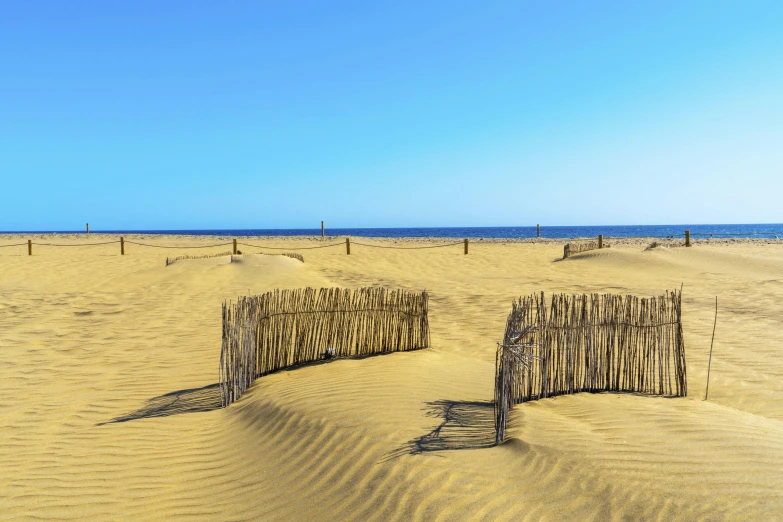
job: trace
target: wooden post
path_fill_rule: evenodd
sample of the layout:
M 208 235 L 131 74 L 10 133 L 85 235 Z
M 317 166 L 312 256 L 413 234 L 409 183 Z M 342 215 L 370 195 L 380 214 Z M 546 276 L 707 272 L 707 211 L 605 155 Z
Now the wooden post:
M 87 223 L 86 226 L 86 232 L 88 235 L 90 231 L 89 228 L 89 223 Z
M 564 247 L 563 259 L 564 259 L 568 258 L 570 253 L 569 244 L 565 244 Z
M 686 247 L 690 247 L 691 246 L 690 241 L 690 232 L 691 231 L 687 230 L 685 232 L 685 245 Z
M 324 229 L 324 221 L 321 221 L 321 237 L 323 238 L 325 236 Z
M 237 240 L 235 237 L 233 240 L 233 254 L 236 255 L 237 253 Z
M 468 253 L 468 246 L 469 242 L 467 238 L 465 239 L 464 240 L 464 254 L 467 255 Z
M 538 238 L 542 237 L 540 235 L 540 224 L 537 224 L 537 238 Z
M 124 237 L 122 237 L 120 238 L 121 248 L 121 255 L 125 255 L 125 242 Z
M 350 238 L 346 237 L 346 249 L 347 255 L 350 255 Z
M 603 236 L 604 235 L 600 234 L 598 236 L 598 248 L 601 249 L 603 248 Z
M 31 256 L 32 256 L 32 240 L 28 240 L 28 255 Z

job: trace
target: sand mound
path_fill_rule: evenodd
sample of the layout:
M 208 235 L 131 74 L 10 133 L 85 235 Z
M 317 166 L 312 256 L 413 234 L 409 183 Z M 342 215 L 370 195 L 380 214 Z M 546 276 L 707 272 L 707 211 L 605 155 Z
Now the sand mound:
M 355 247 L 349 257 L 339 248 L 307 251 L 307 264 L 281 256 L 243 256 L 241 263 L 218 257 L 162 265 L 167 252 L 137 247 L 122 258 L 113 246 L 43 251 L 35 256 L 0 255 L 0 439 L 0 508 L 1 517 L 318 519 L 573 519 L 596 518 L 773 518 L 783 511 L 783 400 L 780 318 L 783 314 L 783 248 L 753 244 L 645 250 L 643 245 L 616 246 L 558 262 L 561 244 L 472 244 L 468 257 L 459 248 L 403 251 Z M 626 292 L 648 296 L 683 284 L 690 398 L 666 399 L 610 394 L 559 397 L 515 407 L 506 444 L 492 448 L 494 343 L 500 338 L 512 298 L 530 292 Z M 219 409 L 217 386 L 221 302 L 238 295 L 305 286 L 358 286 L 379 285 L 429 291 L 432 349 L 311 365 L 262 377 L 229 409 Z M 721 296 L 708 402 L 702 402 L 715 296 Z M 271 245 L 292 248 L 302 242 L 281 239 Z M 212 238 L 175 239 L 182 244 L 216 241 Z

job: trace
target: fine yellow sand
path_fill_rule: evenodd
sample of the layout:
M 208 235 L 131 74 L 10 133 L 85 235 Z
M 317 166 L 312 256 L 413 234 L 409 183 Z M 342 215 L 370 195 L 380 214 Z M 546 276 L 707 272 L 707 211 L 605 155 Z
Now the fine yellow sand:
M 31 258 L 24 247 L 0 248 L 0 518 L 171 519 L 401 520 L 772 519 L 783 515 L 783 244 L 755 242 L 644 250 L 644 243 L 630 241 L 559 262 L 563 243 L 493 244 L 473 240 L 467 257 L 460 246 L 419 250 L 392 250 L 353 245 L 350 257 L 342 246 L 302 251 L 306 263 L 280 256 L 247 256 L 232 264 L 228 257 L 182 261 L 166 267 L 165 256 L 224 252 L 227 248 L 169 250 L 129 245 L 121 258 L 118 244 L 76 248 L 36 246 Z M 654 295 L 684 284 L 684 318 L 689 398 L 669 399 L 617 394 L 579 394 L 519 405 L 513 410 L 506 443 L 495 448 L 492 401 L 495 350 L 513 297 L 532 292 L 612 292 Z M 278 288 L 379 285 L 430 292 L 431 349 L 309 366 L 260 378 L 231 408 L 220 409 L 217 382 L 222 300 Z M 703 401 L 715 295 L 720 305 L 708 402 Z M 193 246 L 229 241 L 225 238 L 147 237 L 147 243 Z M 324 244 L 318 239 L 255 239 L 269 246 L 297 248 Z M 48 236 L 34 241 L 76 244 L 107 239 Z M 422 242 L 357 240 L 387 246 L 417 246 Z M 0 245 L 21 242 L 3 235 Z

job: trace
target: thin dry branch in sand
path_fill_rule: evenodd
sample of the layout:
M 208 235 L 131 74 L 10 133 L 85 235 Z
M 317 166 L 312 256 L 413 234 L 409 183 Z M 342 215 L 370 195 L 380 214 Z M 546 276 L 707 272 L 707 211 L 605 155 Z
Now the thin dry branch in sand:
M 716 328 L 717 322 L 718 302 L 718 298 L 716 295 L 715 302 L 715 313 L 714 324 L 709 355 L 708 367 L 706 388 L 705 393 L 705 402 L 708 398 L 709 386 L 710 373 L 711 367 L 711 361 L 713 349 Z
M 211 258 L 229 256 L 231 255 L 231 252 L 223 252 L 215 254 L 195 255 L 185 255 L 169 258 L 168 256 L 166 259 L 166 266 L 167 266 L 181 260 L 189 260 Z
M 429 347 L 428 298 L 427 292 L 417 293 L 379 288 L 363 288 L 356 290 L 333 288 L 291 290 L 276 290 L 259 296 L 239 297 L 236 303 L 228 302 L 223 304 L 223 330 L 219 380 L 223 407 L 227 406 L 239 398 L 256 378 L 280 369 L 318 360 L 420 349 Z
M 681 317 L 681 291 L 674 290 L 658 297 L 644 298 L 611 294 L 571 295 L 554 295 L 548 311 L 543 293 L 520 298 L 514 302 L 507 323 L 503 342 L 498 344 L 496 358 L 495 396 L 496 442 L 503 442 L 509 412 L 514 404 L 558 395 L 582 392 L 617 391 L 669 396 L 687 396 L 686 369 Z

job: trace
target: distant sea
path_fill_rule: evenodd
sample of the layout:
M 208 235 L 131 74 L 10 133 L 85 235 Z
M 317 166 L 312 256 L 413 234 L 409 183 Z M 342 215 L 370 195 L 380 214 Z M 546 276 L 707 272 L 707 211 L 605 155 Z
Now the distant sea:
M 541 238 L 568 238 L 593 237 L 602 234 L 606 237 L 653 237 L 657 238 L 684 237 L 684 230 L 690 230 L 692 237 L 734 237 L 738 238 L 767 237 L 783 237 L 783 224 L 739 224 L 686 225 L 590 226 L 541 226 Z M 536 226 L 523 226 L 521 227 L 434 227 L 400 228 L 326 228 L 326 236 L 384 237 L 389 238 L 403 237 L 474 238 L 536 238 Z M 322 230 L 318 229 L 226 229 L 204 230 L 90 230 L 94 233 L 127 234 L 207 235 L 247 237 L 252 236 L 319 236 Z M 0 232 L 17 234 L 48 233 L 83 233 L 85 230 L 75 231 L 30 232 Z

